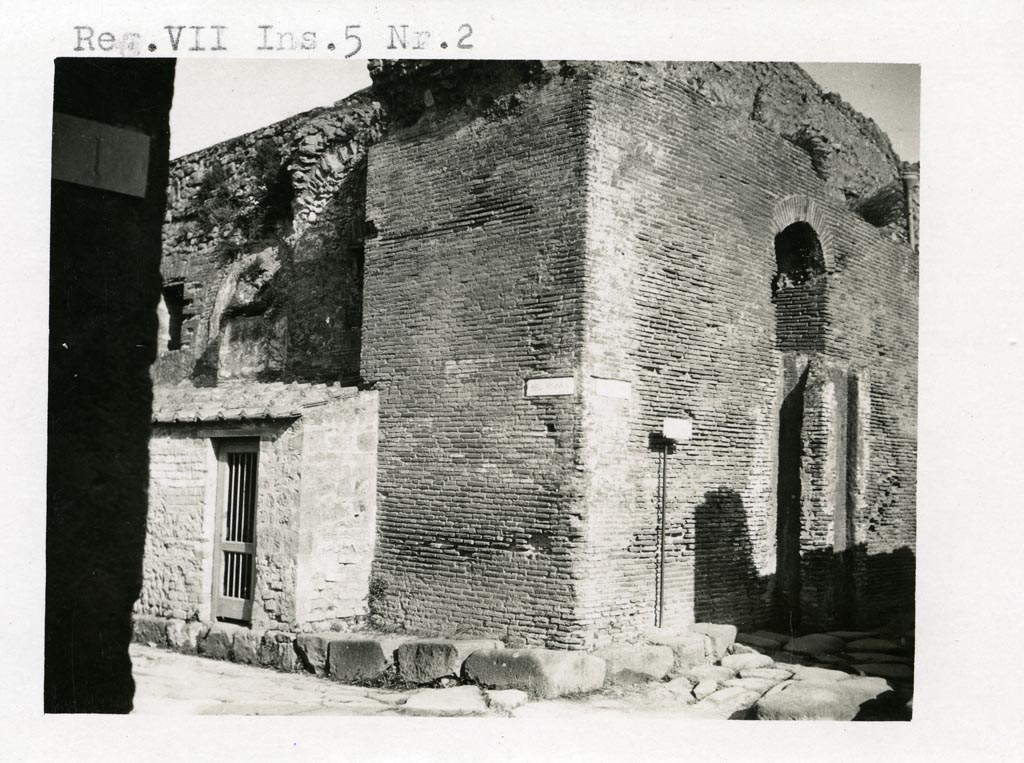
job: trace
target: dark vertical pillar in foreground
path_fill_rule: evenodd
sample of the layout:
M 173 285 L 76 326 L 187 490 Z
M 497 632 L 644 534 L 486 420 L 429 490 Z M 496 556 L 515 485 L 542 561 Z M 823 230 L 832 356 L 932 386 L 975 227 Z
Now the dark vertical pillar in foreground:
M 152 398 L 149 367 L 155 357 L 160 276 L 161 228 L 166 200 L 170 108 L 174 73 L 174 60 L 57 59 L 55 70 L 54 112 L 146 134 L 151 138 L 144 198 L 57 179 L 52 182 L 49 340 L 47 542 L 44 707 L 47 712 L 130 712 L 135 688 L 128 653 L 132 606 L 139 592 L 147 502 L 149 433 Z M 120 150 L 116 142 L 104 145 L 103 151 Z

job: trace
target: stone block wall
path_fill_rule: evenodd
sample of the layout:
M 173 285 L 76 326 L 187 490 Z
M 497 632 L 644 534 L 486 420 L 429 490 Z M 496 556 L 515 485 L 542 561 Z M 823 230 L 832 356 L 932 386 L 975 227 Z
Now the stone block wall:
M 256 632 L 269 629 L 294 632 L 349 623 L 365 619 L 370 561 L 373 551 L 375 502 L 376 394 L 351 388 L 253 384 L 245 393 L 251 403 L 258 392 L 295 411 L 290 417 L 278 412 L 266 419 L 187 417 L 180 404 L 197 402 L 188 395 L 160 395 L 151 445 L 150 501 L 141 596 L 135 608 L 138 615 L 184 621 L 212 622 L 212 579 L 218 470 L 216 447 L 224 438 L 255 437 L 259 439 L 258 494 L 256 513 L 256 580 L 251 625 Z M 201 401 L 231 415 L 230 403 L 236 396 L 231 384 L 204 390 Z
M 386 624 L 441 633 L 458 629 L 503 638 L 507 642 L 565 646 L 575 643 L 574 606 L 577 578 L 572 566 L 582 529 L 576 512 L 579 432 L 578 395 L 526 397 L 525 382 L 535 377 L 570 377 L 576 382 L 582 324 L 579 310 L 583 284 L 585 110 L 580 79 L 559 73 L 557 64 L 496 95 L 472 89 L 442 101 L 443 85 L 420 83 L 419 103 L 432 103 L 412 125 L 395 127 L 369 153 L 367 214 L 378 234 L 367 242 L 362 365 L 364 378 L 380 390 L 380 440 L 378 468 L 378 537 L 372 585 L 374 611 Z M 517 63 L 476 63 L 491 84 L 520 74 Z
M 326 629 L 340 622 L 360 621 L 366 616 L 370 573 L 376 530 L 377 392 L 363 392 L 357 395 L 341 398 L 330 404 L 307 409 L 302 419 L 303 427 L 299 532 L 296 587 L 296 619 L 301 630 Z

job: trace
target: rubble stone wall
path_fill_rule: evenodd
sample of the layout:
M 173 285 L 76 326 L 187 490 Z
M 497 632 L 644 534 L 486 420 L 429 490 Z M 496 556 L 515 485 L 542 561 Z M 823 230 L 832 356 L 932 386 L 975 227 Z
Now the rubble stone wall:
M 270 422 L 207 422 L 156 424 L 151 444 L 150 498 L 142 593 L 135 610 L 138 614 L 188 621 L 210 622 L 217 480 L 216 442 L 223 437 L 259 437 L 256 525 L 256 583 L 252 616 L 253 629 L 306 630 L 360 620 L 366 616 L 369 570 L 375 530 L 376 393 L 354 391 L 302 407 L 302 418 Z M 222 392 L 230 400 L 230 388 Z
M 308 112 L 178 159 L 171 163 L 168 211 L 164 227 L 163 283 L 184 285 L 184 301 L 181 349 L 162 349 L 152 373 L 157 384 L 190 380 L 204 385 L 228 379 L 323 381 L 337 379 L 356 380 L 359 370 L 366 147 L 382 130 L 380 106 L 360 92 L 333 106 Z

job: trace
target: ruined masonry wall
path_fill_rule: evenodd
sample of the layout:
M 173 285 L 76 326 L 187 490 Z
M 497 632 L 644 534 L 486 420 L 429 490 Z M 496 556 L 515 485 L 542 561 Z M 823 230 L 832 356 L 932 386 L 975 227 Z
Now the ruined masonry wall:
M 575 577 L 571 561 L 581 538 L 576 514 L 578 397 L 524 397 L 524 382 L 531 377 L 575 375 L 579 356 L 583 229 L 584 112 L 579 80 L 556 77 L 544 87 L 524 86 L 488 113 L 427 113 L 414 127 L 393 130 L 370 150 L 366 215 L 380 233 L 367 243 L 364 306 L 363 376 L 380 390 L 380 441 L 378 471 L 378 535 L 370 606 L 383 624 L 440 633 L 458 630 L 502 637 L 507 643 L 558 646 L 578 644 L 574 623 Z
M 156 384 L 175 383 L 187 378 L 204 384 L 223 377 L 309 381 L 354 380 L 359 369 L 366 146 L 383 131 L 380 106 L 360 92 L 333 106 L 308 112 L 172 161 L 170 169 L 169 203 L 164 228 L 162 272 L 164 283 L 183 283 L 185 303 L 181 350 L 162 349 L 152 373 Z

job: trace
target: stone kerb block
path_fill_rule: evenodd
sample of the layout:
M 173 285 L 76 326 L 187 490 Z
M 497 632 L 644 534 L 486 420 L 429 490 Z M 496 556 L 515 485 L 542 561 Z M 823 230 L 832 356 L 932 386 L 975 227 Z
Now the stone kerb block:
M 594 652 L 594 656 L 605 660 L 607 666 L 605 682 L 609 684 L 621 685 L 640 683 L 650 681 L 658 681 L 664 678 L 674 666 L 675 658 L 673 651 L 668 645 L 625 645 L 623 646 L 607 647 Z
M 583 652 L 536 649 L 498 649 L 477 651 L 470 655 L 464 663 L 463 671 L 466 678 L 487 688 L 502 689 L 520 689 L 537 698 L 550 698 L 571 694 L 592 692 L 602 687 L 605 678 L 606 666 L 605 660 Z
M 256 635 L 250 629 L 242 629 L 234 633 L 232 641 L 231 654 L 230 656 L 232 661 L 247 664 L 255 664 L 258 662 L 257 655 L 259 640 Z
M 324 633 L 304 633 L 297 636 L 295 642 L 295 649 L 301 663 L 306 670 L 320 676 L 325 676 L 327 672 L 328 646 L 332 641 L 342 638 L 343 634 L 332 632 Z
M 381 678 L 395 663 L 395 654 L 400 645 L 412 638 L 407 636 L 369 636 L 362 634 L 339 634 L 337 638 L 331 639 L 328 645 L 327 675 L 336 680 L 349 683 L 361 683 Z
M 233 644 L 236 634 L 242 631 L 249 631 L 241 626 L 219 622 L 213 624 L 205 635 L 197 643 L 197 650 L 199 654 L 213 659 L 227 660 L 231 657 Z
M 147 644 L 154 644 L 158 646 L 163 646 L 167 644 L 167 619 L 160 617 L 145 615 L 134 615 L 133 620 L 133 637 L 136 642 Z
M 414 639 L 399 645 L 395 656 L 400 680 L 416 684 L 426 684 L 448 676 L 457 677 L 461 675 L 463 663 L 474 651 L 499 649 L 504 646 L 500 641 L 488 639 L 457 640 L 451 639 Z
M 292 672 L 299 668 L 301 664 L 296 651 L 295 638 L 292 634 L 282 631 L 268 631 L 263 634 L 260 644 L 258 656 L 259 665 L 275 668 L 288 672 Z

